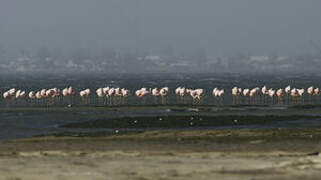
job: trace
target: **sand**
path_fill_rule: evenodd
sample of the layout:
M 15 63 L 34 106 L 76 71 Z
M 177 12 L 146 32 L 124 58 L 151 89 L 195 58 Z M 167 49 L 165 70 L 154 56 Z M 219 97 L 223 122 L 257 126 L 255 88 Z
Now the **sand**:
M 231 153 L 227 154 L 223 153 L 171 153 L 167 152 L 151 154 L 146 154 L 138 152 L 129 152 L 117 151 L 99 152 L 84 154 L 81 152 L 66 153 L 61 151 L 47 151 L 41 153 L 37 152 L 22 153 L 15 157 L 2 157 L 0 160 L 0 172 L 3 179 L 105 179 L 205 179 L 303 179 L 319 179 L 321 167 L 321 156 L 306 156 L 298 154 L 288 154 L 280 152 L 260 153 Z
M 321 172 L 321 164 L 320 145 L 321 129 L 305 130 L 288 130 L 284 129 L 262 130 L 239 130 L 235 130 L 169 131 L 156 131 L 133 134 L 125 134 L 93 137 L 45 136 L 19 140 L 5 141 L 0 144 L 0 179 L 60 179 L 138 179 L 142 180 L 149 179 L 234 179 L 242 180 L 255 179 L 319 179 Z

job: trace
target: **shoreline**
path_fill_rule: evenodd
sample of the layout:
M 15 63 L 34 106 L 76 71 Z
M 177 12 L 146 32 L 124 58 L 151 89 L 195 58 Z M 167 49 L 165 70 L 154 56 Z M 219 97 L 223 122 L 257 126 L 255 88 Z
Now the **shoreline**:
M 48 109 L 24 109 L 0 110 L 4 117 L 0 122 L 12 125 L 19 124 L 32 129 L 37 125 L 40 129 L 49 125 L 59 124 L 51 131 L 47 128 L 30 135 L 31 137 L 0 141 L 0 179 L 33 179 L 37 180 L 46 179 L 69 179 L 73 180 L 86 179 L 132 179 L 136 180 L 167 179 L 191 180 L 196 179 L 238 179 L 242 180 L 255 179 L 283 179 L 287 180 L 312 179 L 319 179 L 321 170 L 321 125 L 320 121 L 321 111 L 320 106 L 279 108 L 271 107 L 214 107 L 210 106 L 182 107 L 173 106 L 157 107 L 149 107 L 123 107 L 77 108 L 79 107 Z M 152 126 L 169 127 L 166 122 L 174 123 L 175 127 L 188 126 L 190 122 L 203 123 L 216 126 L 229 125 L 235 127 L 228 129 L 173 129 L 151 130 L 146 128 L 140 131 L 130 132 L 119 130 L 120 127 L 135 128 L 140 126 L 145 127 L 147 122 Z M 261 125 L 275 123 L 275 127 L 258 129 L 251 129 L 249 125 L 254 124 Z M 99 126 L 114 130 L 110 132 L 104 130 L 100 131 Z M 279 123 L 290 123 L 282 128 Z M 96 131 L 82 131 L 89 128 Z M 61 128 L 65 125 L 70 126 L 69 128 Z
M 135 150 L 152 150 L 161 151 L 158 146 L 162 147 L 166 149 L 170 147 L 175 148 L 186 147 L 186 151 L 204 151 L 214 151 L 233 152 L 233 150 L 242 151 L 282 151 L 280 150 L 310 152 L 321 151 L 321 128 L 307 129 L 297 129 L 276 128 L 272 129 L 257 129 L 253 130 L 247 129 L 208 130 L 192 130 L 188 131 L 182 130 L 174 130 L 152 131 L 122 134 L 98 134 L 87 133 L 89 134 L 67 133 L 53 134 L 21 139 L 3 141 L 0 145 L 0 152 L 5 152 L 13 147 L 15 151 L 39 150 L 39 146 L 43 150 L 81 150 L 81 149 L 90 151 L 96 149 L 95 144 L 102 144 L 101 150 L 126 150 L 126 148 L 132 148 L 130 144 L 139 145 Z M 292 145 L 291 142 L 301 142 Z M 95 146 L 85 146 L 92 143 Z M 106 146 L 111 143 L 113 146 Z M 150 149 L 146 148 L 146 146 L 150 146 Z M 206 149 L 201 148 L 206 146 Z M 139 146 L 144 146 L 141 148 Z
M 146 179 L 242 179 L 284 179 L 289 180 L 298 179 L 316 179 L 320 178 L 321 162 L 321 127 L 313 130 L 297 130 L 280 129 L 266 130 L 218 130 L 196 131 L 168 131 L 164 132 L 154 131 L 131 134 L 108 135 L 97 137 L 51 136 L 45 136 L 9 141 L 0 143 L 0 173 L 3 178 L 10 179 L 86 179 L 90 178 L 99 179 L 133 179 L 137 180 Z

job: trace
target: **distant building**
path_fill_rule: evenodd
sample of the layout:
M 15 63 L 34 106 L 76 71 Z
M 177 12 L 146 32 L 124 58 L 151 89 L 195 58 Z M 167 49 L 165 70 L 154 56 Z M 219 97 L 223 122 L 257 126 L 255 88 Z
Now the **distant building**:
M 153 55 L 151 56 L 147 56 L 143 59 L 148 60 L 155 62 L 156 61 L 161 61 L 162 60 L 160 56 L 157 56 Z
M 265 62 L 269 61 L 269 57 L 267 56 L 250 56 L 249 59 L 250 62 L 262 62 L 260 63 Z

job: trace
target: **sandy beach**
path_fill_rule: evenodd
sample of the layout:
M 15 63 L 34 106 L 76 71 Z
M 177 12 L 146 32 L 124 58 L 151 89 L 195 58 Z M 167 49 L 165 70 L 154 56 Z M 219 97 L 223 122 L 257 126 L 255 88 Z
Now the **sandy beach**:
M 266 179 L 319 179 L 321 167 L 320 143 L 321 129 L 303 130 L 272 129 L 268 130 L 218 130 L 186 131 L 174 130 L 162 132 L 154 131 L 140 133 L 112 135 L 95 137 L 45 136 L 16 140 L 6 141 L 0 144 L 0 179 L 142 179 Z

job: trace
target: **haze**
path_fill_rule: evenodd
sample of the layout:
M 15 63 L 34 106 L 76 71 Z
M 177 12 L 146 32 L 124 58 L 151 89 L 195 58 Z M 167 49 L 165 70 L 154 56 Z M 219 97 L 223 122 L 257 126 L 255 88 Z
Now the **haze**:
M 0 5 L 0 72 L 62 72 L 146 72 L 243 72 L 254 71 L 261 72 L 318 72 L 321 67 L 321 1 L 304 0 L 166 0 L 1 0 Z
M 138 50 L 149 51 L 155 51 L 165 46 L 170 45 L 183 52 L 196 48 L 206 48 L 210 54 L 219 55 L 228 55 L 241 52 L 258 54 L 279 53 L 285 55 L 313 50 L 311 46 L 311 40 L 315 41 L 320 39 L 321 31 L 321 1 L 305 0 L 271 0 L 267 1 L 249 0 L 138 0 L 50 0 L 1 0 L 0 7 L 0 45 L 7 48 L 31 48 L 43 46 L 70 48 L 74 47 L 91 48 L 109 47 L 124 51 L 134 51 Z

